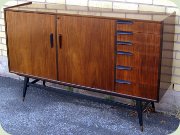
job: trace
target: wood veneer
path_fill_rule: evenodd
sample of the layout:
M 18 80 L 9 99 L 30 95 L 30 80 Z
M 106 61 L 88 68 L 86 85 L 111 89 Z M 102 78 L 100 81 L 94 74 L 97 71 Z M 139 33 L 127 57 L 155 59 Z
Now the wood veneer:
M 117 25 L 117 30 L 128 31 L 130 31 L 136 33 L 140 32 L 146 34 L 160 34 L 161 32 L 161 24 L 156 22 L 157 23 L 152 22 L 136 21 L 130 21 L 133 23 L 127 24 L 122 24 L 124 25 L 118 24 Z
M 55 17 L 52 15 L 39 14 L 29 13 L 25 13 L 8 11 L 6 14 L 7 36 L 8 34 L 8 50 L 9 66 L 9 70 L 11 71 L 32 75 L 42 77 L 48 79 L 57 79 L 56 64 L 56 50 L 55 37 L 54 40 L 54 45 L 52 49 L 50 46 L 50 35 L 52 32 L 55 36 Z M 46 29 L 43 28 L 46 27 Z
M 117 55 L 117 61 L 116 65 L 119 66 L 124 66 L 131 67 L 131 70 L 128 70 L 116 69 L 116 79 L 130 82 L 132 84 L 120 84 L 116 83 L 116 91 L 125 94 L 136 96 L 141 96 L 149 99 L 150 98 L 156 100 L 157 98 L 159 71 L 160 59 L 159 55 L 162 35 L 161 34 L 162 28 L 161 24 L 143 22 L 131 21 L 131 23 L 127 24 L 118 24 L 117 27 L 117 31 L 131 32 L 133 33 L 126 33 L 128 34 L 122 33 L 122 32 L 117 35 L 117 41 L 129 42 L 132 44 L 130 45 L 126 45 L 118 44 L 117 47 L 117 52 L 121 51 L 130 53 L 132 55 L 118 54 Z
M 114 44 L 115 36 L 114 38 L 115 28 L 115 20 L 111 20 L 94 18 L 76 17 L 68 16 L 58 16 L 57 27 L 58 35 L 56 36 L 62 35 L 62 45 L 61 49 L 58 44 L 58 56 L 59 72 L 58 77 L 59 75 L 59 81 L 61 81 L 81 85 L 89 87 L 103 89 L 113 91 L 114 89 Z
M 9 71 L 21 75 L 39 78 L 46 80 L 76 87 L 80 87 L 95 90 L 100 92 L 103 91 L 114 93 L 129 97 L 154 101 L 159 101 L 160 72 L 163 37 L 163 27 L 166 21 L 170 22 L 168 17 L 158 21 L 131 19 L 108 16 L 108 14 L 116 13 L 113 11 L 106 12 L 107 15 L 103 16 L 98 15 L 99 11 L 103 12 L 106 9 L 99 9 L 95 11 L 88 7 L 71 6 L 63 5 L 56 5 L 41 4 L 41 8 L 36 9 L 37 4 L 31 4 L 27 5 L 22 5 L 11 7 L 5 9 L 6 29 L 8 48 Z M 117 67 L 122 66 L 131 67 L 131 70 L 125 70 Z M 53 38 L 51 42 L 53 41 L 53 45 L 51 48 L 50 37 L 53 33 Z M 87 12 L 87 15 L 80 11 L 80 8 Z M 160 13 L 151 12 L 150 15 L 156 15 Z M 117 11 L 120 13 L 125 13 L 128 11 Z

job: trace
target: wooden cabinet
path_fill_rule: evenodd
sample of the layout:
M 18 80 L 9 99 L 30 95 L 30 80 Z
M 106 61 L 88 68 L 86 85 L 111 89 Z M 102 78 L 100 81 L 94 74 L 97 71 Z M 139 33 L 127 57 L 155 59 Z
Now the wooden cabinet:
M 98 10 L 93 12 L 88 9 L 87 8 L 86 15 L 79 10 L 83 7 L 71 7 L 59 5 L 41 5 L 42 8 L 36 9 L 37 5 L 32 4 L 12 7 L 5 9 L 6 25 L 6 31 L 8 39 L 8 48 L 9 68 L 10 72 L 25 76 L 33 77 L 51 81 L 70 86 L 91 90 L 97 89 L 96 92 L 103 92 L 115 95 L 129 97 L 127 98 L 142 99 L 150 101 L 159 101 L 160 72 L 163 38 L 163 30 L 164 20 L 158 21 L 121 18 L 108 16 L 107 10 L 107 16 L 101 16 Z M 152 12 L 148 15 L 156 15 L 156 13 Z M 108 12 L 112 14 L 113 10 Z

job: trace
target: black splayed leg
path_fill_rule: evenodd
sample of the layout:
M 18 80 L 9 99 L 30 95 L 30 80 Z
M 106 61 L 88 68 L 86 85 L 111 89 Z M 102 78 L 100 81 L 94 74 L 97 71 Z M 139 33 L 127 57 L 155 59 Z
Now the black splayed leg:
M 155 112 L 155 107 L 154 102 L 151 102 L 152 108 L 152 112 Z
M 29 79 L 28 77 L 25 77 L 24 80 L 23 93 L 23 102 L 25 98 L 28 85 Z
M 45 83 L 46 83 L 43 79 L 43 86 L 47 86 L 46 85 Z
M 136 101 L 136 109 L 138 114 L 139 122 L 141 130 L 142 132 L 143 130 L 143 112 L 142 105 L 142 101 Z

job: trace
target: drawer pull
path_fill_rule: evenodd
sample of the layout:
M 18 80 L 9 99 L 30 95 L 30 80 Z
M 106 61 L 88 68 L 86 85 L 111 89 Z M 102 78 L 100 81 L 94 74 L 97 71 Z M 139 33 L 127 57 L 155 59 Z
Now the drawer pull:
M 133 24 L 133 22 L 131 21 L 121 20 L 117 20 L 117 24 Z
M 124 66 L 116 66 L 116 69 L 123 70 L 132 70 L 132 67 Z
M 116 83 L 123 84 L 129 84 L 130 86 L 131 82 L 123 80 L 116 80 Z
M 132 42 L 119 41 L 118 40 L 116 44 L 119 45 L 132 45 Z
M 51 48 L 53 48 L 54 42 L 53 33 L 51 33 L 50 36 L 50 44 Z
M 59 48 L 62 48 L 62 36 L 63 35 L 59 34 Z
M 121 31 L 117 31 L 117 33 L 116 31 L 117 35 L 133 35 L 133 32 Z
M 130 52 L 128 52 L 118 51 L 117 54 L 122 55 L 126 55 L 130 56 L 134 54 Z

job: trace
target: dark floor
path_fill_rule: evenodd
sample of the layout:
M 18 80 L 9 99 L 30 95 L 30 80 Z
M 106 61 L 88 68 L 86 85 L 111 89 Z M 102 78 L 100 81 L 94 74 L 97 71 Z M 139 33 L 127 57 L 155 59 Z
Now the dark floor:
M 130 116 L 131 111 L 123 108 L 107 104 L 93 100 L 87 99 L 83 96 L 79 96 L 71 94 L 67 95 L 68 91 L 65 95 L 64 92 L 55 92 L 51 90 L 47 91 L 46 90 L 29 87 L 27 93 L 26 97 L 25 102 L 22 102 L 22 90 L 23 82 L 13 79 L 8 78 L 0 77 L 0 122 L 3 128 L 9 133 L 15 135 L 143 135 L 166 135 L 173 132 L 177 128 L 179 124 L 179 120 L 172 116 L 170 116 L 159 113 L 144 114 L 144 132 L 142 133 L 139 128 L 138 120 L 136 116 Z

